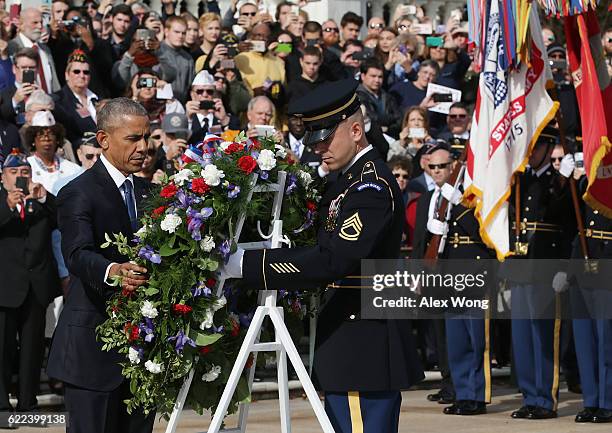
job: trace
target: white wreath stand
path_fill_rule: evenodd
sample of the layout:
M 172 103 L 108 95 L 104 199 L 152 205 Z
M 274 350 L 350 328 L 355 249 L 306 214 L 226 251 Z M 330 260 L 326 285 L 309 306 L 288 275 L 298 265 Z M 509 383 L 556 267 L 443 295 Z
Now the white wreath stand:
M 301 360 L 300 356 L 284 322 L 283 308 L 277 306 L 277 290 L 264 290 L 259 293 L 259 305 L 256 310 L 208 430 L 208 433 L 217 433 L 221 431 L 221 426 L 245 365 L 252 352 L 256 358 L 257 352 L 276 352 L 281 429 L 282 433 L 291 433 L 287 364 L 287 356 L 294 368 L 324 433 L 335 433 L 312 382 Z M 271 235 L 263 235 L 258 221 L 258 232 L 265 241 L 237 244 L 244 249 L 279 248 L 288 241 L 282 234 L 281 211 L 286 180 L 286 172 L 280 171 L 278 175 L 278 183 L 261 186 L 256 185 L 257 175 L 253 176 L 250 190 L 247 201 L 250 202 L 253 193 L 274 192 L 274 199 L 271 218 Z M 194 374 L 192 369 L 180 390 L 165 433 L 175 433 Z M 259 343 L 263 321 L 267 316 L 271 319 L 275 333 L 275 342 Z M 249 404 L 241 402 L 238 418 L 238 427 L 224 430 L 226 432 L 246 432 Z M 233 239 L 238 242 L 246 215 L 242 215 L 239 219 Z M 255 370 L 255 361 L 249 372 L 248 385 L 251 392 Z M 220 280 L 217 296 L 222 294 L 225 280 Z

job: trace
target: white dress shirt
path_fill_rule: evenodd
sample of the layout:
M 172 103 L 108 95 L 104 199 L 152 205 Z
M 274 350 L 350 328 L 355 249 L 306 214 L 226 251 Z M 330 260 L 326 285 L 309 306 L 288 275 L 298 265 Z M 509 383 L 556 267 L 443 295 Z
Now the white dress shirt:
M 371 144 L 357 153 L 345 168 L 342 169 L 342 174 L 346 173 L 360 158 L 368 152 L 374 148 Z
M 86 88 L 86 99 L 87 101 L 85 107 L 88 111 L 93 121 L 96 122 L 96 110 L 95 106 L 93 102 L 94 99 L 97 100 L 98 96 L 90 90 Z M 82 101 L 80 96 L 73 92 L 74 95 L 82 105 Z

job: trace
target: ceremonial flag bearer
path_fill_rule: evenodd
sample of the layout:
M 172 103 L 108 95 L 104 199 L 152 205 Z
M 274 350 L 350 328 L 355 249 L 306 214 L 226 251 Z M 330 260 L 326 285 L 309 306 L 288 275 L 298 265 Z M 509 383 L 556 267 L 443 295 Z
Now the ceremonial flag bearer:
M 393 259 L 399 256 L 404 219 L 404 209 L 401 193 L 393 176 L 376 150 L 367 142 L 360 102 L 355 92 L 358 83 L 351 79 L 324 85 L 290 105 L 288 114 L 301 117 L 306 129 L 303 143 L 313 148 L 330 170 L 339 172 L 339 179 L 327 188 L 320 205 L 321 225 L 318 234 L 318 244 L 309 248 L 239 251 L 232 255 L 222 271 L 227 278 L 244 278 L 246 286 L 262 289 L 304 289 L 329 284 L 319 313 L 314 362 L 314 382 L 325 394 L 325 407 L 336 433 L 389 433 L 398 431 L 401 396 L 400 391 L 421 380 L 423 374 L 408 327 L 405 322 L 393 320 L 370 320 L 360 319 L 360 291 L 341 287 L 356 284 L 348 277 L 360 275 L 360 259 Z

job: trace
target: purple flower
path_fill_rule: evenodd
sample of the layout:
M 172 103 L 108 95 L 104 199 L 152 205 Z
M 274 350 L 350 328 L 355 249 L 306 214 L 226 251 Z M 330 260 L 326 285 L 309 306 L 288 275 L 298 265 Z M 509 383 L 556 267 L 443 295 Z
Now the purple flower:
M 139 251 L 138 256 L 143 259 L 147 260 L 155 264 L 160 264 L 161 262 L 161 258 L 160 254 L 156 253 L 155 252 L 152 247 L 147 245 L 147 246 L 142 247 Z
M 149 343 L 152 342 L 155 336 L 154 333 L 154 327 L 153 320 L 150 318 L 145 318 L 145 323 L 141 323 L 139 326 L 140 330 L 141 330 L 141 334 L 145 334 L 145 336 L 144 340 Z
M 278 297 L 279 299 L 283 299 L 287 294 L 287 290 L 283 289 L 279 289 L 281 290 L 278 290 Z
M 204 296 L 209 297 L 213 294 L 212 293 L 211 289 L 206 286 L 204 282 L 199 282 L 199 283 L 193 286 L 191 290 L 192 294 L 195 299 L 195 297 Z
M 186 194 L 185 193 L 182 189 L 179 189 L 176 194 L 176 196 L 175 196 L 177 200 L 176 207 L 183 209 L 187 209 L 193 202 L 193 199 Z
M 226 240 L 219 246 L 219 251 L 223 258 L 225 264 L 227 264 L 229 259 L 231 247 L 231 243 L 230 240 Z
M 254 311 L 252 311 L 248 314 L 239 314 L 239 320 L 242 327 L 247 328 L 249 327 L 254 316 Z
M 175 347 L 175 351 L 180 355 L 183 351 L 185 344 L 195 348 L 196 347 L 195 342 L 191 339 L 185 334 L 180 329 L 176 336 L 170 337 L 166 341 L 176 341 Z
M 297 234 L 309 228 L 313 225 L 314 221 L 314 217 L 315 213 L 309 210 L 306 213 L 306 219 L 304 223 L 298 228 L 294 230 L 293 231 L 294 234 Z
M 213 208 L 204 207 L 199 211 L 189 208 L 186 213 L 189 219 L 188 226 L 188 230 L 192 237 L 196 241 L 201 241 L 201 236 L 200 229 L 205 219 L 209 218 L 213 212 Z
M 297 177 L 295 174 L 291 174 L 289 177 L 289 182 L 286 188 L 286 192 L 285 190 L 286 195 L 290 195 L 297 187 Z
M 228 190 L 228 198 L 232 199 L 236 198 L 239 194 L 240 192 L 240 188 L 238 185 L 230 184 L 229 183 Z
M 258 157 L 260 153 L 260 152 L 256 150 L 252 150 L 250 156 L 253 157 L 256 161 Z
M 262 172 L 261 170 L 259 177 L 263 180 L 267 180 L 269 177 L 269 172 L 264 170 Z

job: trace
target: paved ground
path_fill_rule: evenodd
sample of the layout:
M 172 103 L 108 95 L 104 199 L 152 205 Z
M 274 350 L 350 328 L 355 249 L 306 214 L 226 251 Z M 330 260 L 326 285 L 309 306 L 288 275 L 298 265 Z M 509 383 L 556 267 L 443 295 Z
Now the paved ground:
M 431 390 L 417 390 L 404 393 L 400 423 L 400 433 L 407 433 L 519 433 L 611 433 L 612 424 L 592 424 L 580 425 L 573 422 L 574 416 L 581 407 L 580 395 L 562 391 L 559 408 L 559 419 L 540 421 L 514 420 L 509 418 L 510 412 L 520 406 L 520 396 L 512 389 L 505 387 L 496 387 L 494 391 L 493 404 L 488 407 L 489 414 L 475 417 L 466 417 L 443 415 L 441 411 L 443 406 L 426 401 L 425 397 Z M 278 413 L 278 402 L 274 400 L 257 401 L 251 406 L 248 429 L 248 433 L 273 433 L 280 432 Z M 321 432 L 313 413 L 306 400 L 297 397 L 291 401 L 293 433 L 310 433 Z M 177 433 L 196 433 L 207 432 L 208 416 L 199 417 L 193 411 L 186 411 L 182 417 Z M 54 427 L 45 429 L 21 428 L 17 431 L 24 433 L 29 432 L 62 433 L 64 428 Z M 156 422 L 155 433 L 164 433 L 166 422 Z M 227 426 L 232 426 L 232 417 Z

